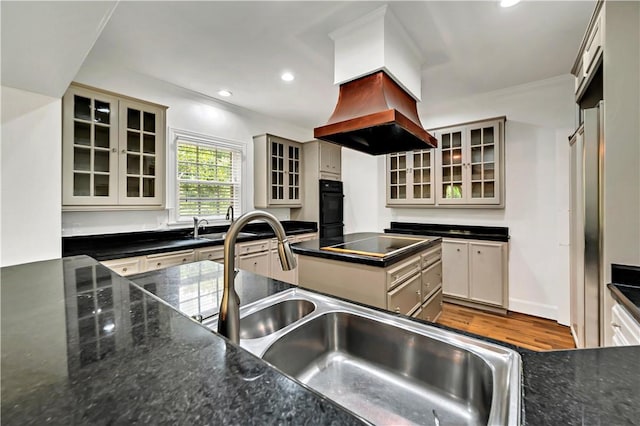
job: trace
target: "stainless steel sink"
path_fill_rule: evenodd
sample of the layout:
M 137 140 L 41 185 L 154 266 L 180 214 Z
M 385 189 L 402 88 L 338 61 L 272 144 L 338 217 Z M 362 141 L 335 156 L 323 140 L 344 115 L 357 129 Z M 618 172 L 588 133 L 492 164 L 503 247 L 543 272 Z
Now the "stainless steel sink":
M 311 313 L 315 309 L 315 305 L 311 301 L 300 299 L 293 299 L 280 302 L 260 310 L 241 319 L 240 326 L 240 339 L 253 339 L 263 337 L 273 333 L 301 319 Z
M 407 318 L 359 306 L 299 289 L 291 289 L 242 308 L 240 345 L 270 363 L 278 369 L 375 424 L 480 425 L 519 425 L 520 409 L 521 363 L 519 355 L 513 350 L 411 320 Z M 304 301 L 308 302 L 316 308 L 310 312 Z M 216 329 L 214 321 L 206 325 Z
M 221 233 L 220 233 L 199 234 L 199 237 L 211 240 L 224 240 L 227 234 L 227 232 L 223 232 Z M 257 235 L 253 233 L 241 232 L 238 234 L 238 238 L 248 237 L 252 237 Z

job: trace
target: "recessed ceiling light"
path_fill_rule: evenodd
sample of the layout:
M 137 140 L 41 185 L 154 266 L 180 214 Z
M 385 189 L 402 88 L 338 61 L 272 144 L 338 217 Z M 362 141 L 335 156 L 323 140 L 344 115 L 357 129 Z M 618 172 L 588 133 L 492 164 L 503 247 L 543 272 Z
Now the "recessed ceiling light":
M 289 82 L 294 80 L 295 78 L 295 77 L 292 73 L 288 72 L 284 72 L 281 76 L 281 79 L 284 81 Z
M 519 3 L 521 1 L 519 0 L 501 0 L 500 5 L 501 6 L 507 8 L 505 7 L 510 7 L 515 5 Z
M 228 90 L 223 89 L 218 91 L 218 95 L 222 96 L 223 97 L 230 97 L 232 94 L 232 92 Z

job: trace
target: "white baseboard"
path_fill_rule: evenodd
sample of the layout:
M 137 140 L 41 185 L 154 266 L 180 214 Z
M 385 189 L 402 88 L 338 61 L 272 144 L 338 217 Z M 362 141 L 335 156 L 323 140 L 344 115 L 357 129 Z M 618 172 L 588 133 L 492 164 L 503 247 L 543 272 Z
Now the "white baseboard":
M 509 298 L 509 311 L 517 312 L 549 319 L 557 321 L 558 316 L 558 310 L 557 306 L 537 303 L 513 298 Z

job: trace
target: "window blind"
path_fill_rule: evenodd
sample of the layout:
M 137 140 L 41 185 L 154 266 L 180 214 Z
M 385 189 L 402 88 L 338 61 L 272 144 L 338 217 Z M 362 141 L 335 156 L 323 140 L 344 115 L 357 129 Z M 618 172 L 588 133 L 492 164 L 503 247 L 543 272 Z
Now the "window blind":
M 236 217 L 241 213 L 241 166 L 242 152 L 238 149 L 218 146 L 214 144 L 186 141 L 178 139 L 177 148 L 178 216 L 183 219 L 195 216 L 217 219 L 223 219 L 229 206 L 233 206 Z

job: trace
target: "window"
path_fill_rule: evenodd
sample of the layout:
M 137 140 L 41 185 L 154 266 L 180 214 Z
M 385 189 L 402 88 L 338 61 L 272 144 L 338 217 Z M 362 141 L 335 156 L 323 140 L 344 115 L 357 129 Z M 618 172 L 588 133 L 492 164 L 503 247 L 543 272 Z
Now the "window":
M 176 171 L 176 220 L 189 220 L 195 216 L 213 219 L 224 219 L 229 206 L 233 206 L 236 216 L 240 215 L 242 208 L 242 189 L 241 184 L 243 151 L 244 145 L 206 137 L 191 137 L 175 131 Z

